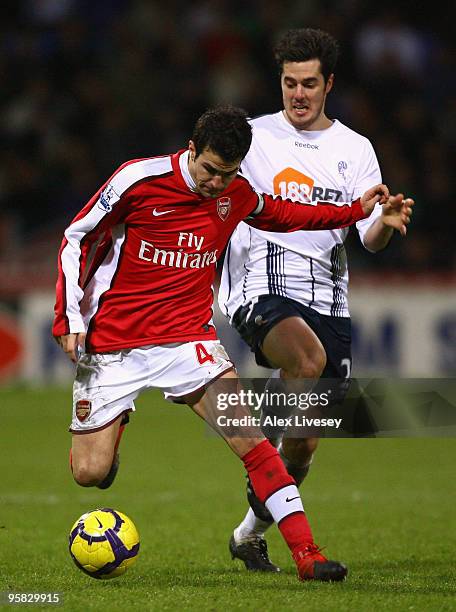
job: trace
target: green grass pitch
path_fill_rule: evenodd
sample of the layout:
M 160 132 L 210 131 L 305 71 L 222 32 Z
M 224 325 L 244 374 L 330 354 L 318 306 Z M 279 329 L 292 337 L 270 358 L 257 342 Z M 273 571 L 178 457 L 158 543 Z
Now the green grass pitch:
M 243 466 L 222 441 L 208 434 L 203 423 L 186 407 L 165 403 L 157 392 L 142 395 L 122 441 L 120 473 L 111 490 L 83 489 L 73 484 L 68 467 L 70 390 L 0 389 L 0 592 L 62 592 L 64 610 L 100 610 L 309 611 L 456 610 L 455 550 L 456 538 L 456 439 L 376 439 L 323 441 L 301 493 L 318 543 L 325 546 L 327 554 L 348 564 L 351 573 L 344 584 L 300 583 L 296 578 L 292 560 L 275 527 L 267 538 L 272 559 L 284 569 L 280 575 L 248 574 L 240 563 L 231 561 L 227 546 L 229 535 L 245 511 Z M 142 537 L 138 563 L 121 578 L 103 582 L 87 577 L 72 564 L 67 548 L 67 534 L 78 515 L 100 506 L 114 507 L 132 517 Z

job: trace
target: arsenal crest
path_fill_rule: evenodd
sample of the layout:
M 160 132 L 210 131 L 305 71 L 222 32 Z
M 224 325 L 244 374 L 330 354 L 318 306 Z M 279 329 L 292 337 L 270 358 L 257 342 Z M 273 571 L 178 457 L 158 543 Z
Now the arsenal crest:
M 76 403 L 76 416 L 80 422 L 84 422 L 89 416 L 91 412 L 91 400 L 78 400 Z
M 225 197 L 217 199 L 217 212 L 222 221 L 226 220 L 230 213 L 231 207 L 231 201 L 229 197 Z

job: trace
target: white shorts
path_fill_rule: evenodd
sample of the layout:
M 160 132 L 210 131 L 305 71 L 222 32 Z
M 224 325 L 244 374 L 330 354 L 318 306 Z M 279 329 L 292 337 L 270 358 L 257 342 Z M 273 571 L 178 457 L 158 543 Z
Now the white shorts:
M 200 388 L 234 366 L 223 347 L 218 341 L 198 341 L 149 346 L 101 354 L 82 354 L 78 362 L 76 376 L 73 388 L 73 415 L 70 431 L 74 433 L 92 432 L 108 426 L 122 413 L 135 410 L 134 400 L 140 392 L 153 388 L 161 389 L 166 399 L 175 400 Z

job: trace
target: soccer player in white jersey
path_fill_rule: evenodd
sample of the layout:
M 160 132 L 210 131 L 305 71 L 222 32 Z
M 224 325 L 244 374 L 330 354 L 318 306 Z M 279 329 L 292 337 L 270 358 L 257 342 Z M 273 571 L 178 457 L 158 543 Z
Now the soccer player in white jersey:
M 188 148 L 171 155 L 131 161 L 121 166 L 86 205 L 67 228 L 59 254 L 59 268 L 53 335 L 77 366 L 73 402 L 71 469 L 77 484 L 105 488 L 112 483 L 118 468 L 118 444 L 128 413 L 134 410 L 134 399 L 147 388 L 160 388 L 168 399 L 187 404 L 221 434 L 234 452 L 242 459 L 257 497 L 267 505 L 292 553 L 300 579 L 343 580 L 347 570 L 340 562 L 326 560 L 314 543 L 297 488 L 276 451 L 258 427 L 242 428 L 236 423 L 249 413 L 240 405 L 234 407 L 231 428 L 218 422 L 217 394 L 239 384 L 233 365 L 218 339 L 212 320 L 213 290 L 216 263 L 237 224 L 243 219 L 259 228 L 279 231 L 344 226 L 368 216 L 378 201 L 385 206 L 401 207 L 403 195 L 390 196 L 385 185 L 376 185 L 353 204 L 304 206 L 258 193 L 237 171 L 251 143 L 251 128 L 242 109 L 229 107 L 207 111 L 198 121 Z M 408 221 L 403 214 L 400 225 Z
M 219 296 L 219 306 L 254 352 L 259 365 L 275 368 L 269 383 L 270 390 L 279 389 L 282 379 L 305 379 L 309 381 L 308 388 L 322 377 L 339 381 L 331 396 L 341 402 L 347 387 L 352 365 L 350 323 L 347 301 L 348 272 L 344 244 L 349 229 L 325 230 L 314 232 L 300 231 L 284 234 L 260 230 L 241 223 L 234 232 L 226 253 Z M 370 185 L 381 182 L 381 174 L 374 150 L 369 140 L 325 114 L 325 100 L 333 86 L 339 44 L 329 33 L 312 29 L 289 30 L 278 42 L 274 54 L 280 70 L 284 109 L 251 120 L 253 131 L 252 145 L 241 166 L 241 172 L 257 190 L 301 201 L 323 200 L 335 203 L 356 198 Z M 243 560 L 249 570 L 279 571 L 269 559 L 263 533 L 272 523 L 271 516 L 248 487 L 248 497 L 251 507 L 242 523 L 236 528 L 230 542 L 232 556 Z M 384 249 L 396 228 L 396 215 L 411 213 L 410 202 L 404 201 L 402 209 L 378 208 L 370 217 L 356 224 L 363 246 L 373 252 Z M 288 470 L 299 486 L 308 472 L 319 439 L 312 437 L 288 438 L 284 436 L 278 450 Z M 270 437 L 279 439 L 283 431 L 264 431 Z M 263 417 L 275 412 L 270 408 Z

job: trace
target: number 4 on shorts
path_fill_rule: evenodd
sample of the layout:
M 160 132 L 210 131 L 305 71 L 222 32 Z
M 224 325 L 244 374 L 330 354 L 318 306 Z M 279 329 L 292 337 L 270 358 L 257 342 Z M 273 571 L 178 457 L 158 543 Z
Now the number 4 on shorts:
M 202 365 L 207 362 L 213 363 L 214 365 L 215 361 L 215 360 L 212 355 L 208 353 L 206 349 L 202 343 L 196 343 L 195 348 L 197 359 L 200 365 Z

